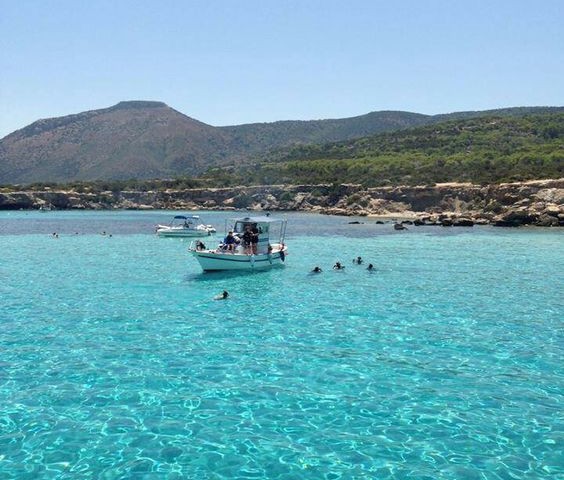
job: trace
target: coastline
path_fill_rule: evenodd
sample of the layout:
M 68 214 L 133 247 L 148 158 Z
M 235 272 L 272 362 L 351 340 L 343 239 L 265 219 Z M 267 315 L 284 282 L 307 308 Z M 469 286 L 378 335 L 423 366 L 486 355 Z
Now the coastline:
M 156 191 L 105 191 L 101 192 L 49 190 L 39 191 L 0 191 L 0 210 L 35 210 L 49 208 L 60 210 L 96 210 L 119 209 L 142 210 L 164 209 L 181 210 L 243 210 L 300 211 L 343 216 L 363 216 L 378 220 L 398 219 L 404 223 L 419 225 L 470 226 L 477 224 L 489 224 L 497 226 L 514 226 L 529 225 L 547 227 L 564 226 L 564 178 L 488 185 L 479 185 L 467 183 L 448 183 L 429 186 L 404 186 L 365 188 L 361 185 L 349 184 L 243 186 L 223 188 L 204 188 Z

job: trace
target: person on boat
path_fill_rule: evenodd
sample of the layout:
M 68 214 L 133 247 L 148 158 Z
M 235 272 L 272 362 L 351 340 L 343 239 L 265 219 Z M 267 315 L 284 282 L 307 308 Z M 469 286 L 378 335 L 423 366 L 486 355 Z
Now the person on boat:
M 224 246 L 224 248 L 232 253 L 235 251 L 237 244 L 241 241 L 234 235 L 233 231 L 229 231 L 223 242 Z
M 353 259 L 353 263 L 359 265 L 363 263 L 363 260 L 361 256 L 359 256 L 355 259 Z
M 229 294 L 225 289 L 222 293 L 214 297 L 215 300 L 224 300 L 228 298 L 229 296 Z
M 252 254 L 256 255 L 258 251 L 258 247 L 259 235 L 260 231 L 256 223 L 252 225 L 251 230 L 252 235 L 251 240 L 251 246 Z
M 251 226 L 247 225 L 243 234 L 242 238 L 244 247 L 245 247 L 245 254 L 251 254 L 252 252 L 252 244 L 253 234 L 251 230 Z
M 196 240 L 195 244 L 196 248 L 197 251 L 201 251 L 206 249 L 206 245 L 201 241 L 200 240 Z
M 345 269 L 345 265 L 344 267 L 338 260 L 333 267 L 333 269 L 337 270 L 341 270 Z
M 314 273 L 321 273 L 322 271 L 322 270 L 319 266 L 315 266 L 311 272 Z
M 375 270 L 373 264 L 371 263 L 370 262 L 367 268 L 368 271 L 373 271 Z

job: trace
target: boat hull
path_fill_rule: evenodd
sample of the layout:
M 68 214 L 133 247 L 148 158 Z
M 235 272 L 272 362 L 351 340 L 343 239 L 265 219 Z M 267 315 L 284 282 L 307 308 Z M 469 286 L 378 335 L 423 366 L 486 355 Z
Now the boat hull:
M 193 251 L 193 255 L 198 261 L 204 271 L 246 270 L 252 270 L 267 269 L 279 265 L 283 265 L 286 257 L 286 248 L 282 253 L 278 251 L 268 254 L 247 255 L 241 254 L 220 253 L 209 251 Z
M 160 237 L 167 237 L 188 238 L 192 238 L 203 237 L 211 235 L 211 232 L 207 230 L 193 229 L 177 229 L 165 227 L 166 228 L 158 228 L 156 233 Z

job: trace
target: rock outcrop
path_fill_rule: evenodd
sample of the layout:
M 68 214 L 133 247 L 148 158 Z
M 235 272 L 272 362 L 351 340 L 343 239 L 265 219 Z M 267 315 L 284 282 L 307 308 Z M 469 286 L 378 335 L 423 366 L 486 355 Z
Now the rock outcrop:
M 392 217 L 412 220 L 415 225 L 434 225 L 468 227 L 477 224 L 491 224 L 499 226 L 535 225 L 540 226 L 564 226 L 564 179 L 557 179 L 482 186 L 471 184 L 438 184 L 434 186 L 409 186 L 365 188 L 360 185 L 282 185 L 224 188 L 206 188 L 179 190 L 149 191 L 107 191 L 103 192 L 39 191 L 0 192 L 0 209 L 36 209 L 47 206 L 57 209 L 148 209 L 269 210 L 308 211 L 334 215 L 375 216 Z

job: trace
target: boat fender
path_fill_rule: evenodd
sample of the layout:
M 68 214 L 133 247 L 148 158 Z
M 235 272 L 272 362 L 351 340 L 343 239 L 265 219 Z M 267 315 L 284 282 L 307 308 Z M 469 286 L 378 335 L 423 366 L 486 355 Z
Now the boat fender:
M 250 258 L 251 267 L 253 267 L 254 269 L 255 263 L 255 255 L 251 255 Z
M 270 253 L 268 253 L 268 260 L 271 265 L 272 265 L 273 261 L 272 263 L 272 254 Z

